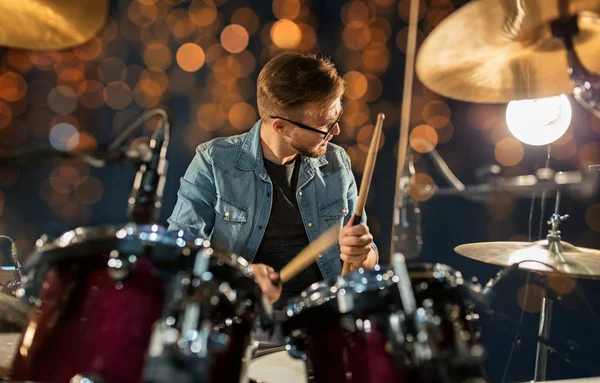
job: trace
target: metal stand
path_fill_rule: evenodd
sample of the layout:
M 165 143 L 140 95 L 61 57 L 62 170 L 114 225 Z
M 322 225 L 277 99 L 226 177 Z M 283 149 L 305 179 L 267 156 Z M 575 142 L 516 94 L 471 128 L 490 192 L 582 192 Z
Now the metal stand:
M 541 307 L 540 320 L 538 332 L 538 337 L 546 341 L 549 341 L 551 329 L 551 322 L 553 303 L 553 299 L 543 298 Z M 547 363 L 549 350 L 542 342 L 538 340 L 537 346 L 535 366 L 534 381 L 546 381 Z
M 541 304 L 540 319 L 538 333 L 538 339 L 544 340 L 545 342 L 538 340 L 537 345 L 535 364 L 534 381 L 546 381 L 547 363 L 549 350 L 545 345 L 550 338 L 553 301 L 554 300 L 544 297 Z M 548 251 L 554 255 L 561 262 L 565 262 L 563 254 L 564 248 L 561 242 L 559 226 L 561 222 L 569 218 L 569 215 L 562 216 L 559 214 L 560 196 L 560 191 L 557 191 L 555 207 L 554 213 L 547 223 L 551 226 L 547 236 L 548 246 Z

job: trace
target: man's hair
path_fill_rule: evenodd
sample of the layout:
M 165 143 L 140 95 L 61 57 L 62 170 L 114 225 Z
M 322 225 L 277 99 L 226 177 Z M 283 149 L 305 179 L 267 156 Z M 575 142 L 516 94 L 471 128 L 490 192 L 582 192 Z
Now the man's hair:
M 257 84 L 257 103 L 259 115 L 263 120 L 272 115 L 290 111 L 294 112 L 305 103 L 314 102 L 324 105 L 342 96 L 345 91 L 345 84 L 334 65 L 328 58 L 318 57 L 314 54 L 304 54 L 293 52 L 286 52 L 276 56 L 264 66 L 259 74 Z

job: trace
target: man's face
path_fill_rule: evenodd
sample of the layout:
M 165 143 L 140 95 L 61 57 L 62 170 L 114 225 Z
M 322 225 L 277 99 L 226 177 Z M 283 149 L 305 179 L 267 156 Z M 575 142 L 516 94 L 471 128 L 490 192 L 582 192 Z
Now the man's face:
M 323 134 L 303 129 L 293 125 L 289 124 L 292 129 L 291 140 L 290 145 L 303 156 L 312 157 L 319 157 L 325 154 L 328 142 L 336 135 L 340 133 L 340 129 L 338 123 L 334 126 L 326 140 Z M 341 116 L 342 111 L 341 100 L 338 99 L 323 108 L 323 104 L 307 103 L 305 109 L 304 118 L 300 119 L 298 122 L 326 133 Z

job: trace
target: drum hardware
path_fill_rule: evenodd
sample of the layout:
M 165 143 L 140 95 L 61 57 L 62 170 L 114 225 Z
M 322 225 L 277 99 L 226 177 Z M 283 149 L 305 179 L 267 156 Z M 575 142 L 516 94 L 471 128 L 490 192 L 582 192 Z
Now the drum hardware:
M 2 286 L 2 292 L 13 295 L 15 295 L 16 291 L 20 289 L 23 277 L 20 264 L 18 250 L 16 244 L 12 238 L 4 235 L 0 235 L 0 239 L 5 239 L 11 242 L 11 258 L 15 266 L 14 273 L 14 277 Z
M 0 32 L 0 45 L 12 48 L 31 50 L 59 50 L 73 47 L 83 44 L 94 37 L 106 23 L 108 15 L 108 5 L 106 0 L 88 0 L 75 2 L 56 0 L 50 0 L 42 2 L 32 1 L 6 0 L 0 4 L 0 24 L 2 28 Z

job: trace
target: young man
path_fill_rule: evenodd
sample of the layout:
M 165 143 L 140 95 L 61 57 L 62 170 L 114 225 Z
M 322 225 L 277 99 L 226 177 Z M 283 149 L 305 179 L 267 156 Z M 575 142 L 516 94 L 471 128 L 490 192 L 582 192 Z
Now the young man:
M 342 261 L 350 262 L 353 270 L 361 267 L 372 268 L 377 262 L 376 248 L 365 222 L 352 227 L 350 222 L 357 199 L 357 189 L 347 153 L 340 147 L 328 142 L 340 132 L 339 121 L 343 112 L 341 101 L 346 86 L 333 64 L 327 59 L 295 53 L 284 53 L 270 60 L 260 72 L 257 85 L 257 102 L 260 119 L 249 132 L 231 137 L 215 139 L 198 146 L 195 157 L 181 180 L 177 203 L 169 220 L 169 230 L 183 230 L 193 235 L 209 239 L 216 247 L 231 251 L 251 262 L 256 280 L 276 309 L 280 309 L 289 298 L 297 295 L 314 282 L 333 278 L 341 273 Z M 272 284 L 279 270 L 305 247 L 333 225 L 345 225 L 339 237 L 339 244 L 318 258 L 314 264 L 281 287 Z

